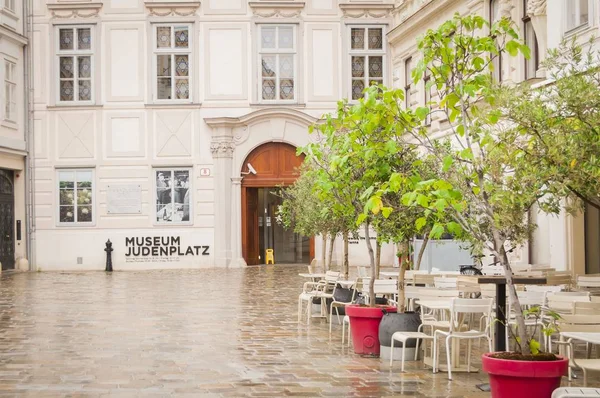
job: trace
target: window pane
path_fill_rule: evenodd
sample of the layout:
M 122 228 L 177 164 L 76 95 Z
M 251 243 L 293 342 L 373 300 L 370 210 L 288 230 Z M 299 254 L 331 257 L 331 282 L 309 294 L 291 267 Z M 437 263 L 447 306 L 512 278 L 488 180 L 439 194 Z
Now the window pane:
M 165 204 L 161 204 L 157 205 L 157 211 L 156 215 L 157 219 L 157 222 L 170 222 L 172 219 L 172 206 L 170 203 L 166 205 Z
M 78 206 L 77 209 L 77 218 L 78 222 L 91 222 L 92 220 L 92 207 L 90 206 Z
M 187 79 L 176 79 L 175 89 L 176 93 L 176 99 L 189 99 L 189 80 Z
M 381 78 L 383 75 L 383 57 L 381 56 L 372 56 L 370 57 L 369 58 L 369 78 Z
M 158 78 L 157 83 L 157 95 L 158 99 L 171 99 L 171 86 L 172 82 L 171 78 Z
M 74 58 L 72 57 L 61 57 L 59 58 L 60 70 L 60 78 L 73 78 L 74 70 Z
M 166 205 L 171 203 L 171 189 L 172 183 L 171 172 L 167 171 L 157 171 L 157 185 L 156 189 L 157 195 L 157 205 Z
M 73 34 L 73 29 L 60 29 L 59 32 L 60 50 L 71 50 L 73 49 L 74 39 Z
M 60 183 L 60 188 L 73 188 L 74 186 L 75 177 L 75 173 L 72 171 L 60 171 L 58 175 Z M 65 185 L 63 187 L 63 184 L 67 184 Z
M 82 101 L 90 101 L 91 99 L 91 81 L 89 80 L 79 80 L 79 100 Z
M 157 47 L 160 48 L 167 48 L 171 47 L 171 27 L 157 27 Z
M 85 188 L 83 189 L 79 189 L 77 192 L 77 204 L 80 205 L 88 205 L 92 204 L 92 193 L 91 189 Z
M 188 76 L 189 70 L 188 55 L 176 55 L 175 57 L 176 69 L 175 67 L 176 76 Z
M 5 104 L 5 117 L 6 119 L 10 119 L 11 118 L 10 109 L 10 99 L 9 101 L 10 95 L 10 85 L 6 83 L 5 84 L 5 99 L 6 97 Z
M 91 76 L 91 58 L 90 56 L 86 56 L 84 57 L 78 57 L 78 69 L 79 77 L 82 78 L 90 78 Z
M 280 77 L 285 78 L 294 78 L 294 55 L 280 55 L 279 60 L 279 71 Z
M 74 207 L 72 206 L 60 206 L 60 213 L 59 218 L 60 222 L 74 222 Z
M 579 21 L 579 25 L 587 24 L 589 20 L 589 15 L 588 4 L 589 6 L 588 0 L 579 0 L 580 6 L 580 10 L 579 14 L 580 18 Z
M 275 47 L 275 40 L 276 28 L 274 27 L 270 27 L 262 26 L 261 29 L 261 40 L 262 48 L 265 49 L 274 49 Z
M 90 171 L 77 171 L 76 178 L 77 176 L 78 186 L 80 188 L 84 187 L 88 188 L 91 187 L 92 179 L 92 172 Z
M 74 205 L 75 202 L 74 191 L 70 189 L 61 189 L 59 192 L 59 205 Z
M 263 79 L 262 84 L 262 98 L 265 100 L 272 100 L 276 99 L 276 87 L 275 80 L 269 79 Z
M 370 28 L 369 30 L 368 28 L 369 44 L 369 49 L 383 49 L 382 29 L 378 28 Z
M 279 27 L 279 37 L 278 48 L 283 49 L 290 49 L 294 47 L 293 44 L 293 27 L 289 26 L 291 27 Z
M 160 76 L 165 76 L 170 77 L 171 75 L 171 55 L 157 55 L 157 75 Z
M 60 100 L 63 101 L 73 101 L 74 97 L 74 86 L 73 81 L 61 81 L 60 84 Z
M 184 198 L 186 193 L 189 188 L 189 171 L 185 170 L 174 171 L 174 203 L 179 204 L 184 204 Z
M 274 77 L 276 73 L 275 65 L 276 61 L 276 56 L 262 56 L 262 76 L 265 77 Z
M 365 87 L 364 82 L 363 80 L 353 80 L 352 83 L 352 98 L 353 100 L 357 100 L 363 97 L 362 93 Z
M 294 83 L 293 79 L 281 79 L 280 82 L 280 99 L 283 100 L 293 100 L 294 98 Z
M 353 56 L 352 59 L 352 77 L 364 77 L 365 75 L 365 58 L 361 56 Z
M 364 43 L 365 33 L 365 29 L 363 28 L 352 28 L 351 31 L 351 48 L 354 49 L 364 49 L 365 47 Z
M 188 28 L 186 27 L 175 27 L 175 47 L 180 48 L 188 48 L 189 44 L 189 35 Z
M 78 30 L 77 28 L 78 40 L 78 49 L 81 50 L 86 50 L 91 49 L 91 29 L 89 28 L 79 28 Z

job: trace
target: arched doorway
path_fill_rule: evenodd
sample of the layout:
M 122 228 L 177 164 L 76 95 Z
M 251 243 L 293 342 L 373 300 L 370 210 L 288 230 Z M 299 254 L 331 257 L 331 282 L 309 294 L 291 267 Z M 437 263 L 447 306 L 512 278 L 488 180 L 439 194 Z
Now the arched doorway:
M 262 145 L 253 150 L 245 160 L 241 171 L 244 176 L 242 183 L 242 253 L 247 265 L 265 264 L 265 249 L 273 249 L 275 253 L 275 262 L 280 263 L 309 263 L 314 254 L 314 239 L 301 236 L 278 225 L 275 219 L 277 206 L 281 203 L 281 198 L 276 195 L 278 187 L 291 185 L 297 178 L 297 171 L 305 157 L 296 155 L 296 148 L 288 144 L 276 142 L 270 142 Z M 257 174 L 249 173 L 249 163 Z

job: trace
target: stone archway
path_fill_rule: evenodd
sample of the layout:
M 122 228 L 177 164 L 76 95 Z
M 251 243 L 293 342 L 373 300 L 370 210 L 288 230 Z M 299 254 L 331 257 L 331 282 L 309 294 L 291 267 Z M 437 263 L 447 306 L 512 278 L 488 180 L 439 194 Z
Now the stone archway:
M 267 226 L 258 221 L 262 220 L 263 214 L 259 214 L 259 189 L 264 188 L 272 189 L 276 187 L 292 185 L 298 175 L 298 170 L 304 160 L 304 156 L 297 156 L 295 147 L 286 143 L 276 142 L 268 142 L 254 149 L 246 158 L 240 171 L 244 176 L 241 183 L 242 255 L 248 265 L 256 265 L 260 263 L 260 238 L 262 234 L 258 232 Z M 310 237 L 309 248 L 309 258 L 314 257 L 314 239 Z M 248 164 L 251 164 L 257 174 L 249 173 Z M 275 220 L 269 220 L 269 227 L 275 228 Z M 269 219 L 273 216 L 269 213 Z

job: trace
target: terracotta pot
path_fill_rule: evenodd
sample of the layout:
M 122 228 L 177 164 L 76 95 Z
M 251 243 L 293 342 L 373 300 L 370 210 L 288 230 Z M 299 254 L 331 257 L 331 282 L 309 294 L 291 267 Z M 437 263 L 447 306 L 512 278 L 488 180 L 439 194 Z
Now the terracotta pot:
M 381 319 L 385 313 L 392 312 L 396 312 L 396 307 L 387 306 L 371 307 L 355 305 L 346 306 L 346 313 L 350 319 L 350 325 L 355 354 L 378 356 L 380 352 L 379 331 L 379 326 Z
M 500 359 L 489 357 L 494 353 L 487 353 L 482 355 L 482 365 L 483 371 L 487 372 L 489 376 L 491 392 L 492 398 L 551 398 L 553 391 L 560 387 L 562 376 L 567 375 L 568 365 L 568 359 L 558 356 L 559 360 L 553 361 L 523 361 Z

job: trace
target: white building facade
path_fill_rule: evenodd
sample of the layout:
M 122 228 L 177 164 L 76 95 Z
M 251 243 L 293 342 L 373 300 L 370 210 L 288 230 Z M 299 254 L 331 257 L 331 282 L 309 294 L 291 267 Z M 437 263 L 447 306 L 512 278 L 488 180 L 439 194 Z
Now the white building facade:
M 28 59 L 29 43 L 27 37 L 28 19 L 27 1 L 17 0 L 3 0 L 0 4 L 0 80 L 3 84 L 0 94 L 1 105 L 0 110 L 0 260 L 3 270 L 22 269 L 27 270 L 29 267 L 26 259 L 30 257 L 28 242 L 28 234 L 30 223 L 28 206 L 31 202 L 28 194 L 32 175 L 29 168 L 28 147 L 29 137 L 31 133 L 27 92 L 29 88 L 30 72 Z
M 507 14 L 527 33 L 527 41 L 537 55 L 530 61 L 515 59 L 502 62 L 500 78 L 517 82 L 529 79 L 543 80 L 546 72 L 538 67 L 547 47 L 555 47 L 564 36 L 577 32 L 587 37 L 597 32 L 600 11 L 594 1 L 452 0 L 201 0 L 103 0 L 33 0 L 34 85 L 35 169 L 35 232 L 32 267 L 40 270 L 104 269 L 106 240 L 112 240 L 114 268 L 125 270 L 157 268 L 237 267 L 265 262 L 265 249 L 274 248 L 276 263 L 307 263 L 314 257 L 320 258 L 321 240 L 301 237 L 278 228 L 274 219 L 277 200 L 272 193 L 279 185 L 294 182 L 293 168 L 299 164 L 295 149 L 319 139 L 308 130 L 324 114 L 334 111 L 339 98 L 356 99 L 370 80 L 406 90 L 409 107 L 427 102 L 425 90 L 409 82 L 410 70 L 418 61 L 416 38 L 456 13 L 477 13 L 491 19 Z M 548 263 L 557 268 L 584 272 L 591 247 L 598 238 L 598 215 L 552 218 L 531 214 L 541 227 L 514 260 L 521 262 Z M 351 264 L 356 265 L 368 262 L 361 239 L 351 245 Z M 393 263 L 393 247 L 383 249 L 382 265 Z M 443 121 L 431 120 L 432 132 L 443 132 Z M 335 262 L 341 263 L 341 241 L 335 248 Z

